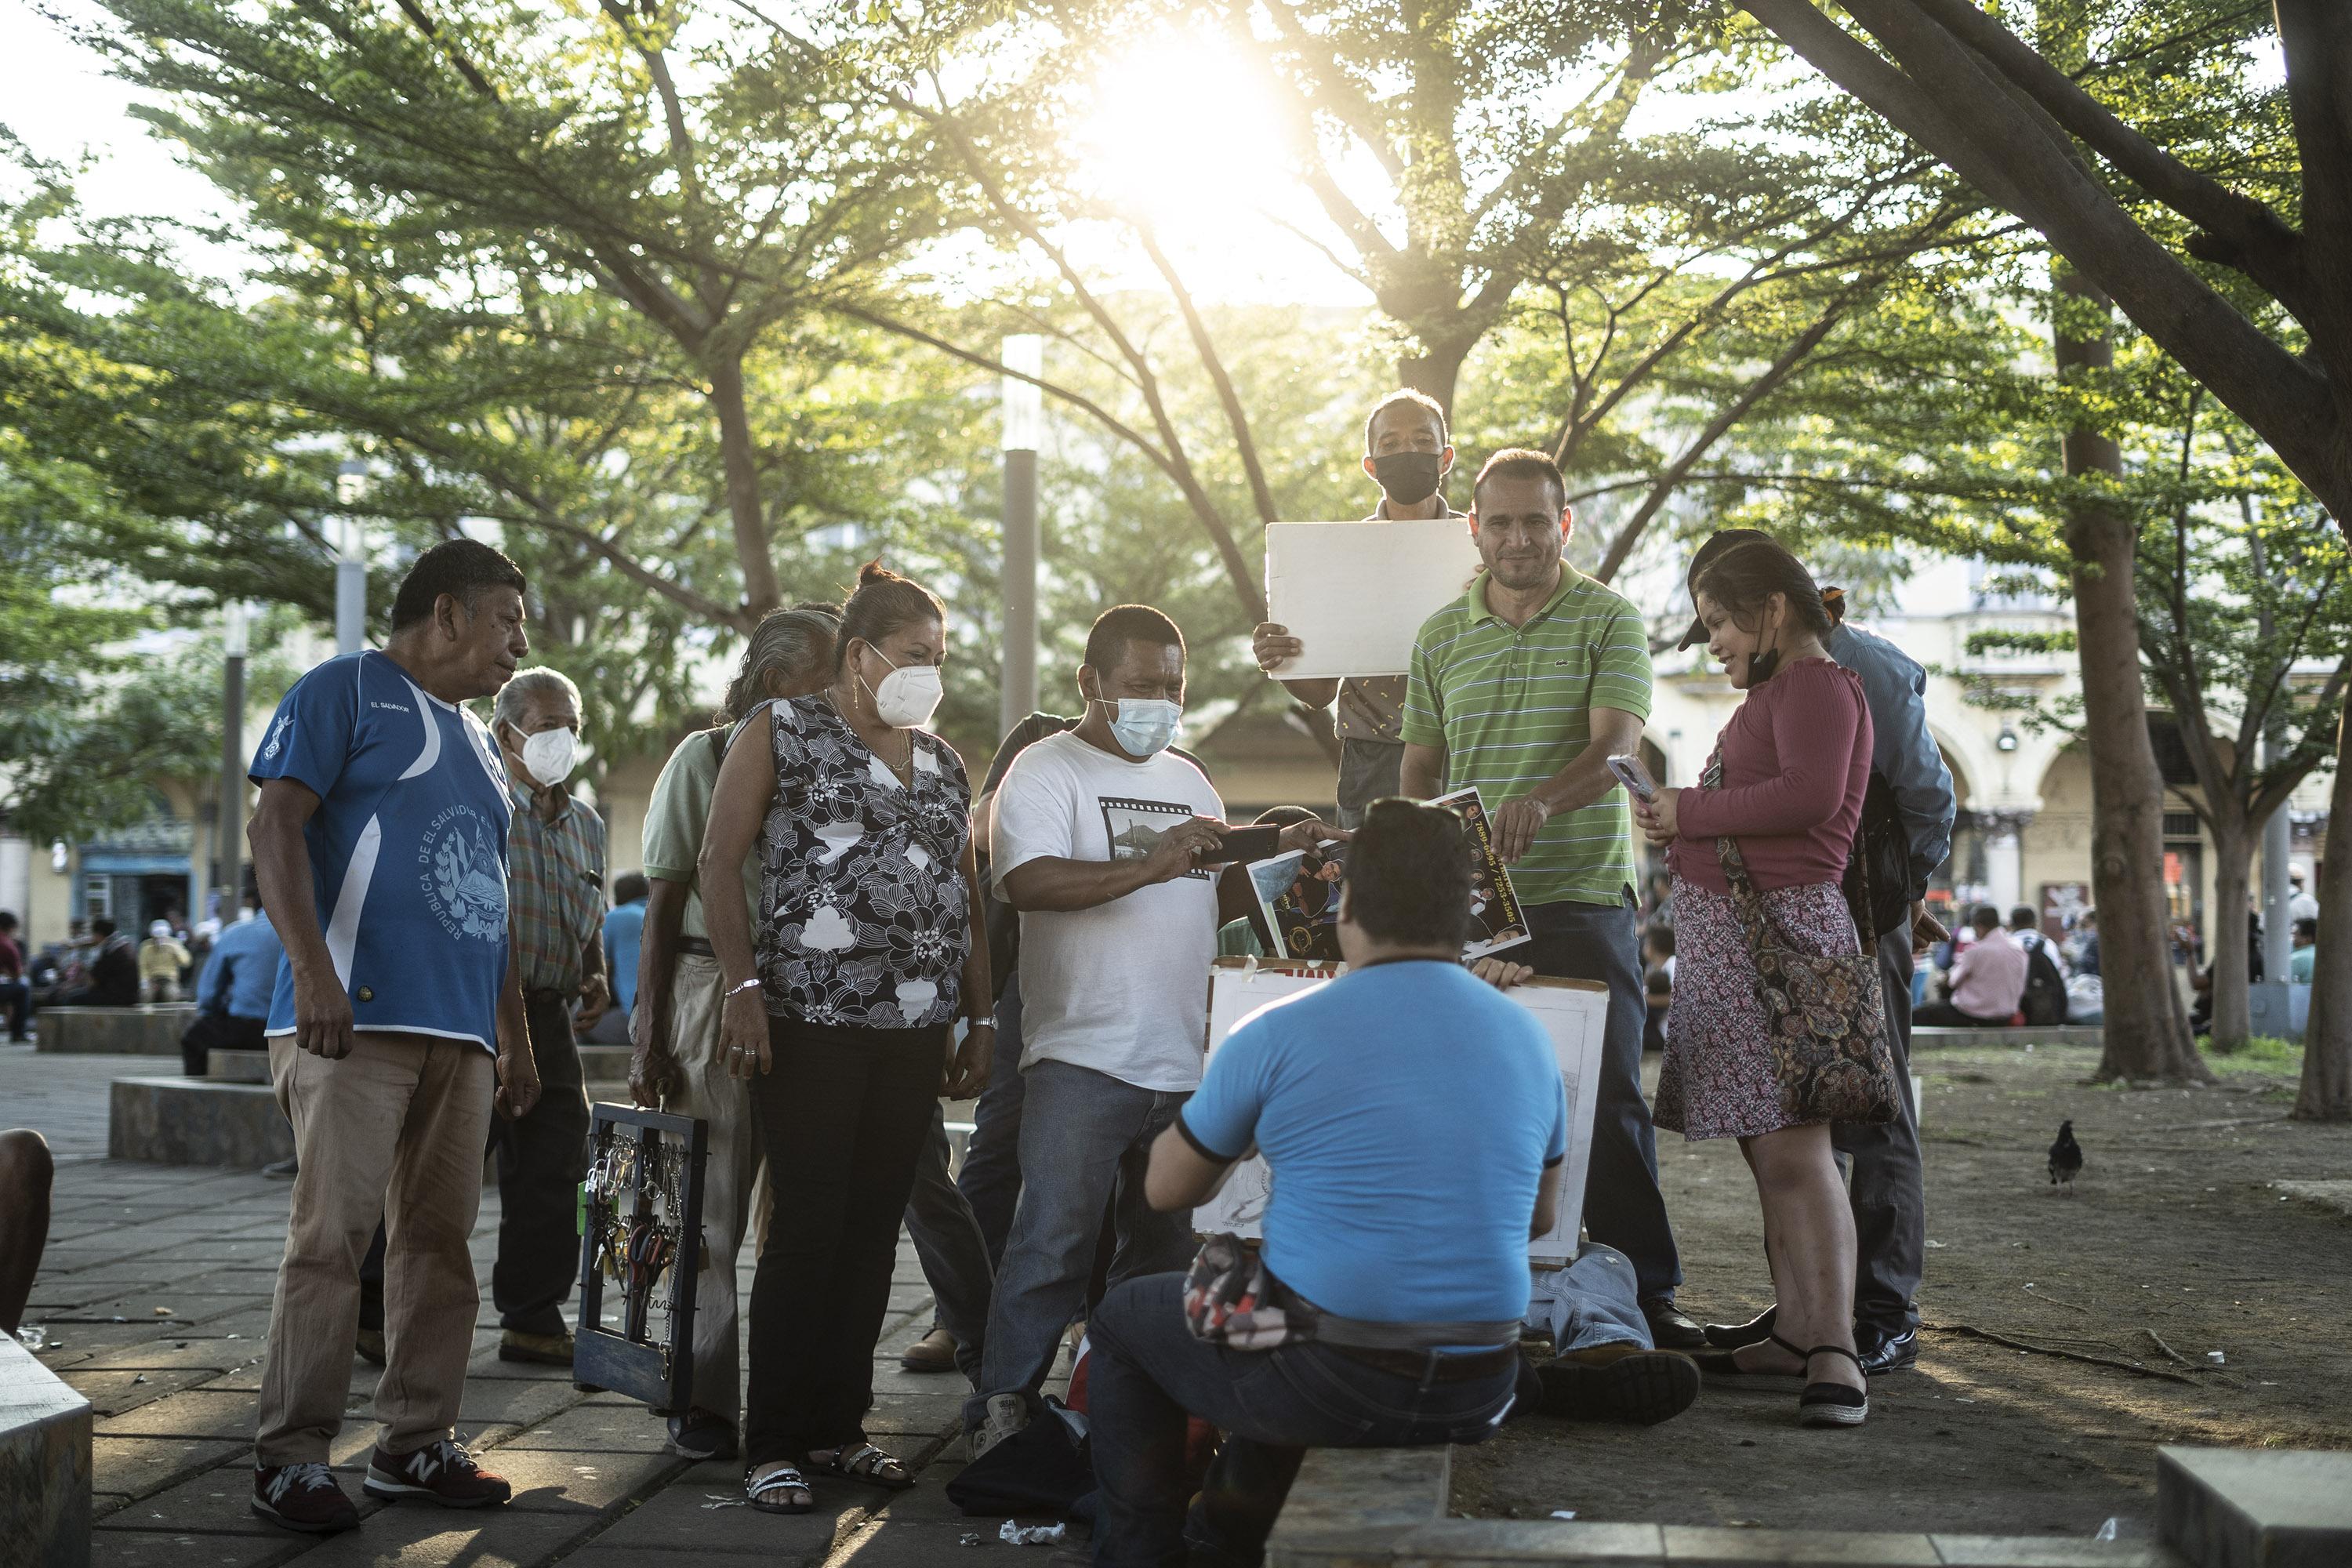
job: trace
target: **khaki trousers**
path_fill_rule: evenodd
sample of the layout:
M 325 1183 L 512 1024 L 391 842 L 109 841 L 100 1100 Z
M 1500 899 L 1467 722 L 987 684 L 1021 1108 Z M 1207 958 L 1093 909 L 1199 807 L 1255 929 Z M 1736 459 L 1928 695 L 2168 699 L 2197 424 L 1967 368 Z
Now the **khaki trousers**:
M 358 1032 L 349 1056 L 331 1061 L 298 1048 L 289 1034 L 269 1038 L 270 1065 L 278 1102 L 292 1122 L 299 1162 L 285 1248 L 276 1288 L 257 1416 L 256 1463 L 266 1466 L 328 1461 L 330 1446 L 341 1426 L 360 1315 L 360 1268 L 380 1218 L 387 1227 L 384 1314 L 387 1363 L 377 1388 L 374 1415 L 386 1427 L 379 1444 L 388 1454 L 405 1454 L 449 1435 L 457 1418 L 479 1297 L 467 1243 L 477 1217 L 483 1158 L 495 1088 L 494 1058 L 479 1044 L 402 1033 Z
M 703 1243 L 693 1333 L 693 1405 L 738 1422 L 740 1416 L 740 1306 L 735 1264 L 747 1231 L 755 1195 L 761 1188 L 762 1149 L 751 1119 L 750 1083 L 729 1077 L 719 1046 L 723 975 L 716 959 L 694 953 L 678 955 L 671 995 L 670 1044 L 684 1082 L 683 1091 L 666 1100 L 663 1109 L 670 1113 L 703 1119 L 708 1124 L 702 1218 Z

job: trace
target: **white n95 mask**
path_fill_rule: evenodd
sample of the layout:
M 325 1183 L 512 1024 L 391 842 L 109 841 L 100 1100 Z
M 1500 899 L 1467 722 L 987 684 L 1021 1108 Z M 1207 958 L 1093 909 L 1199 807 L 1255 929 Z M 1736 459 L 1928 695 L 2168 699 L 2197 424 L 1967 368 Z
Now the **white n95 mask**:
M 868 688 L 880 721 L 896 729 L 918 728 L 928 722 L 943 700 L 943 685 L 940 668 L 929 664 L 895 666 L 877 686 Z
M 536 732 L 525 738 L 520 751 L 520 759 L 526 771 L 542 788 L 552 788 L 563 783 L 569 776 L 576 763 L 578 735 L 567 727 Z

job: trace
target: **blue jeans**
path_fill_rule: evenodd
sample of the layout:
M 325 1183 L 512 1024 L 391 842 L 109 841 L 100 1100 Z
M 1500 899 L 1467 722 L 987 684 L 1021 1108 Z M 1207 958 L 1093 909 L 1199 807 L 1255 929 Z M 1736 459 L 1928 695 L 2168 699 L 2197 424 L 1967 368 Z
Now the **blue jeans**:
M 1640 1308 L 1637 1277 L 1632 1262 L 1622 1253 L 1598 1243 L 1585 1246 L 1569 1267 L 1535 1277 L 1527 1322 L 1549 1330 L 1557 1354 L 1628 1342 L 1654 1350 L 1653 1331 Z
M 1592 1239 L 1615 1248 L 1633 1262 L 1642 1300 L 1669 1300 L 1682 1278 L 1676 1248 L 1658 1182 L 1654 1126 L 1641 1084 L 1642 1043 L 1646 1007 L 1639 949 L 1638 917 L 1629 899 L 1610 906 L 1563 901 L 1525 907 L 1531 942 L 1501 956 L 1531 965 L 1541 975 L 1599 981 L 1609 986 L 1609 1000 L 1583 1214 L 1584 1226 Z
M 998 1026 L 990 1078 L 975 1107 L 973 1130 L 957 1183 L 980 1226 L 992 1268 L 1000 1268 L 1023 1183 L 1019 1152 L 1025 1084 L 1019 1066 L 1024 1050 L 1020 984 L 1017 973 L 1008 983 L 994 1010 Z
M 944 1328 L 956 1342 L 956 1366 L 969 1380 L 977 1377 L 994 1272 L 971 1205 L 949 1174 L 950 1150 L 940 1109 L 935 1104 L 931 1124 L 905 1215 L 905 1226 L 935 1300 L 933 1328 Z
M 1430 1383 L 1365 1364 L 1328 1347 L 1309 1343 L 1255 1352 L 1232 1351 L 1194 1339 L 1182 1316 L 1183 1275 L 1169 1273 L 1127 1281 L 1108 1294 L 1090 1321 L 1089 1413 L 1092 1452 L 1103 1504 L 1094 1542 L 1096 1568 L 1186 1568 L 1187 1535 L 1213 1560 L 1255 1563 L 1307 1447 L 1397 1447 L 1478 1442 L 1490 1434 L 1511 1406 L 1517 1361 L 1487 1377 Z M 1228 1434 L 1188 1530 L 1185 1451 L 1187 1415 L 1202 1417 Z
M 1020 1164 L 1024 1178 L 991 1306 L 981 1382 L 964 1411 L 968 1427 L 981 1426 L 988 1395 L 1011 1392 L 1033 1397 L 1053 1366 L 1064 1331 L 1081 1311 L 1107 1205 L 1116 1198 L 1117 1249 L 1110 1265 L 1110 1281 L 1186 1268 L 1194 1247 L 1189 1213 L 1161 1214 L 1149 1207 L 1142 1190 L 1150 1144 L 1173 1120 L 1189 1094 L 1146 1089 L 1085 1068 L 1049 1058 L 1027 1068 Z

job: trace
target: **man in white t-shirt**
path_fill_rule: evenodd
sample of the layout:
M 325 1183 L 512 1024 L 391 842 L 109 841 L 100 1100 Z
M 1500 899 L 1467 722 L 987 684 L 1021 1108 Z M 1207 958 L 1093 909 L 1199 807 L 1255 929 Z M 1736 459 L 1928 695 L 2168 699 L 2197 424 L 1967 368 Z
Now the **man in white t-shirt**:
M 1076 729 L 1040 740 L 1021 753 L 995 795 L 990 872 L 998 893 L 1021 914 L 1024 1100 L 1019 1143 L 1023 1184 L 992 1303 L 980 1389 L 965 1408 L 975 1455 L 1024 1426 L 1066 1328 L 1080 1311 L 1105 1209 L 1116 1200 L 1118 1243 L 1110 1280 L 1185 1268 L 1192 1247 L 1188 1215 L 1153 1212 L 1142 1190 L 1150 1146 L 1202 1079 L 1208 975 L 1221 915 L 1216 865 L 1223 804 L 1199 769 L 1166 750 L 1181 722 L 1186 655 L 1181 630 L 1157 609 L 1126 605 L 1107 611 L 1093 626 L 1077 681 L 1087 711 Z M 1343 835 L 1312 820 L 1284 830 L 1282 847 L 1301 847 Z

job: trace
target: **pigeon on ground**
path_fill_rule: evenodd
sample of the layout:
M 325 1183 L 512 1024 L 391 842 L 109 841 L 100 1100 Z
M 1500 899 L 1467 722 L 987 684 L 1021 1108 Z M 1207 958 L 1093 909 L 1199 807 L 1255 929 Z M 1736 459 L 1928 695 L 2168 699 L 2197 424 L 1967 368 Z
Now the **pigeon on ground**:
M 2084 1164 L 2083 1151 L 2074 1136 L 2072 1121 L 2063 1121 L 2057 1138 L 2049 1150 L 2048 1169 L 2053 1185 L 2063 1184 L 2065 1191 L 2071 1195 L 2074 1179 Z

